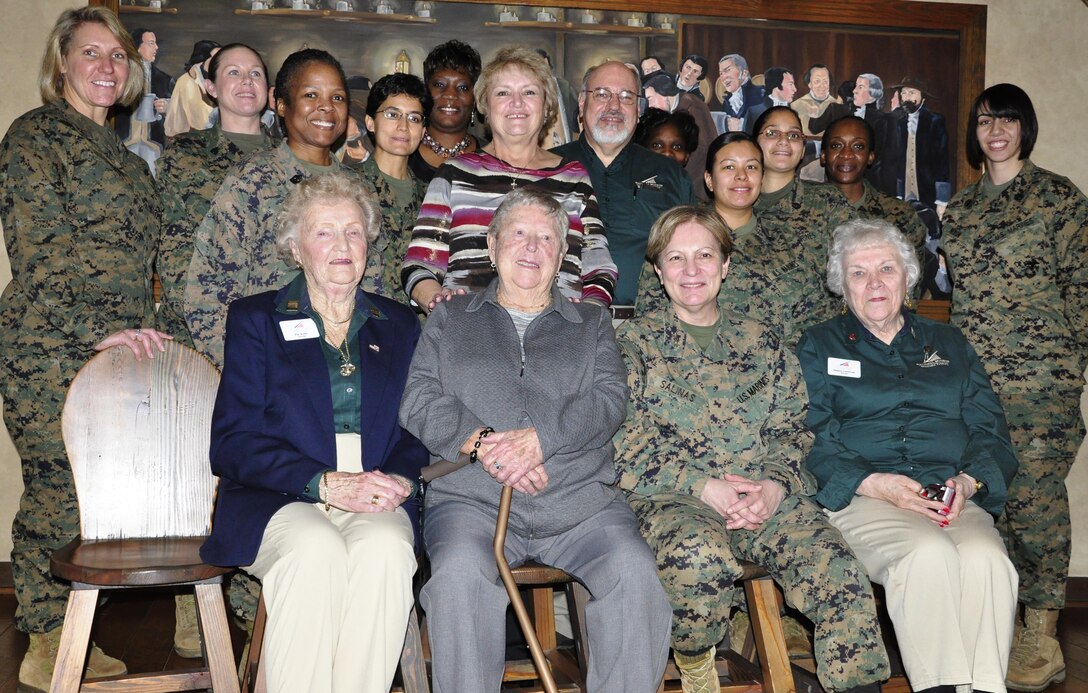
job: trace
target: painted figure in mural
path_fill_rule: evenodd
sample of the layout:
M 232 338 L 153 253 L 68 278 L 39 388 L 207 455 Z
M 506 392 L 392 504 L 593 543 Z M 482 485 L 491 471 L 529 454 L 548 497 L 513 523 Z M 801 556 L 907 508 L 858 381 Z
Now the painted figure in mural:
M 889 139 L 893 149 L 887 152 L 887 180 L 895 180 L 895 191 L 886 191 L 904 200 L 917 200 L 942 215 L 952 193 L 949 156 L 949 139 L 944 117 L 926 107 L 926 101 L 930 96 L 923 81 L 915 77 L 907 76 L 891 89 L 899 96 L 899 107 L 890 113 Z
M 1023 606 L 1022 626 L 1017 629 L 1006 684 L 1013 691 L 1038 691 L 1065 678 L 1065 665 L 1056 635 L 1056 622 L 1065 603 L 1071 542 L 1069 504 L 1065 481 L 1085 432 L 1080 407 L 1088 347 L 1088 198 L 1066 178 L 1036 166 L 1030 159 L 1039 130 L 1033 103 L 1021 87 L 1000 83 L 987 89 L 974 100 L 968 121 L 967 154 L 971 166 L 984 168 L 983 178 L 954 195 L 945 213 L 943 242 L 952 260 L 957 289 L 951 318 L 976 348 L 1004 409 L 1020 466 L 998 525 L 1020 577 L 1019 603 Z
M 177 80 L 170 98 L 164 122 L 165 136 L 171 138 L 186 131 L 204 129 L 210 126 L 210 117 L 215 106 L 214 99 L 208 95 L 205 85 L 210 76 L 209 61 L 221 47 L 219 43 L 211 40 L 200 40 L 194 44 L 192 53 L 185 65 L 185 71 Z
M 169 106 L 169 101 L 175 85 L 175 79 L 155 65 L 159 48 L 158 40 L 155 32 L 142 28 L 136 28 L 131 31 L 131 36 L 139 52 L 146 81 L 144 97 L 152 94 L 155 98 L 151 101 L 153 108 L 153 120 L 146 122 L 147 130 L 146 137 L 161 147 L 165 146 L 166 140 L 164 118 Z M 134 124 L 136 106 L 129 108 L 122 105 L 115 109 L 115 127 L 118 133 L 130 148 L 134 148 L 131 142 L 143 135 Z
M 689 54 L 683 58 L 680 69 L 676 77 L 676 86 L 682 92 L 688 93 L 701 99 L 704 103 L 708 101 L 710 93 L 710 87 L 705 79 L 708 67 L 708 62 L 705 57 L 695 54 Z
M 765 93 L 761 87 L 751 82 L 748 64 L 743 56 L 736 54 L 728 54 L 718 60 L 719 74 L 715 89 L 719 110 L 726 114 L 726 131 L 742 131 L 751 132 L 751 127 L 755 119 L 748 112 L 753 108 L 762 104 Z
M 804 134 L 809 137 L 815 135 L 810 128 L 809 122 L 811 118 L 818 117 L 833 103 L 842 104 L 842 99 L 836 95 L 832 95 L 831 88 L 833 81 L 833 75 L 828 67 L 821 63 L 813 63 L 806 72 L 803 79 L 808 89 L 807 93 L 797 98 L 791 105 L 800 117 Z M 811 152 L 806 151 L 806 155 L 818 155 L 819 151 L 814 148 Z
M 42 63 L 40 88 L 43 105 L 15 119 L 0 145 L 0 215 L 12 277 L 0 297 L 0 378 L 3 388 L 3 418 L 21 461 L 23 494 L 12 528 L 12 572 L 17 603 L 15 626 L 29 637 L 29 647 L 19 668 L 19 687 L 34 691 L 49 690 L 70 588 L 50 574 L 50 555 L 80 534 L 76 492 L 61 432 L 61 412 L 67 389 L 80 368 L 98 351 L 121 345 L 140 358 L 151 358 L 169 336 L 156 330 L 152 290 L 152 263 L 159 232 L 160 200 L 146 163 L 127 150 L 106 119 L 115 103 L 131 104 L 142 97 L 145 82 L 141 57 L 116 15 L 100 6 L 63 11 L 50 34 Z M 107 656 L 95 645 L 88 658 L 86 676 L 97 677 L 126 673 L 125 663 Z
M 750 111 L 753 123 L 766 110 L 774 106 L 790 106 L 797 91 L 793 74 L 787 68 L 779 67 L 772 67 L 764 72 L 764 88 L 765 96 L 762 103 L 758 106 L 754 107 Z
M 698 147 L 688 160 L 685 168 L 692 181 L 693 189 L 699 199 L 706 200 L 707 198 L 702 182 L 702 178 L 705 165 L 707 148 L 716 136 L 716 128 L 709 109 L 699 94 L 680 91 L 668 74 L 658 74 L 644 80 L 643 87 L 648 106 L 672 113 L 688 113 L 696 122 L 698 129 Z

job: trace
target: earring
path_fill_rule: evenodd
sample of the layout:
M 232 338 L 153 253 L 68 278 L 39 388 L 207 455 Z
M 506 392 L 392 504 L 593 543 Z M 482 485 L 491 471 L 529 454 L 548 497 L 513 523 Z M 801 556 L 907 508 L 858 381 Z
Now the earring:
M 492 261 L 491 263 L 490 261 L 490 266 L 491 270 L 496 270 L 496 265 L 494 261 Z
M 848 308 L 847 304 L 845 300 L 842 301 L 842 302 L 840 314 L 844 316 L 848 313 Z
M 909 310 L 914 310 L 915 306 L 914 300 L 907 296 L 904 301 L 904 306 Z
M 476 124 L 476 110 L 474 106 L 470 114 L 470 121 L 469 126 L 473 128 Z

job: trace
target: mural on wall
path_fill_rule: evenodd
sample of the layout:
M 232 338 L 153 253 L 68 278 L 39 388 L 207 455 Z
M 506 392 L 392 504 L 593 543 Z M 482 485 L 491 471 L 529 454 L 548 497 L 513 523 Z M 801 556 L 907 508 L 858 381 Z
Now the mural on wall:
M 609 58 L 641 65 L 645 56 L 654 56 L 661 70 L 679 78 L 681 89 L 705 100 L 717 130 L 750 129 L 760 111 L 776 103 L 791 102 L 804 121 L 810 162 L 816 157 L 819 135 L 809 121 L 822 116 L 853 112 L 861 106 L 853 92 L 862 81 L 870 119 L 880 118 L 880 154 L 890 163 L 878 186 L 890 194 L 914 193 L 943 201 L 955 185 L 960 41 L 956 32 L 820 25 L 798 22 L 735 20 L 699 16 L 516 5 L 397 0 L 181 0 L 159 0 L 166 12 L 146 12 L 150 0 L 140 0 L 144 7 L 121 7 L 124 24 L 156 33 L 158 53 L 154 66 L 173 78 L 183 76 L 197 41 L 246 42 L 262 52 L 272 74 L 288 54 L 305 46 L 325 48 L 339 58 L 353 84 L 363 85 L 396 70 L 422 76 L 423 60 L 432 47 L 454 37 L 469 41 L 486 61 L 503 45 L 518 44 L 548 52 L 558 76 L 577 87 L 587 68 Z M 924 182 L 906 176 L 908 108 L 898 103 L 900 85 L 910 82 L 920 92 L 916 107 L 928 125 L 914 143 Z M 835 93 L 844 82 L 850 82 L 842 98 Z M 823 175 L 817 166 L 806 169 L 817 178 Z

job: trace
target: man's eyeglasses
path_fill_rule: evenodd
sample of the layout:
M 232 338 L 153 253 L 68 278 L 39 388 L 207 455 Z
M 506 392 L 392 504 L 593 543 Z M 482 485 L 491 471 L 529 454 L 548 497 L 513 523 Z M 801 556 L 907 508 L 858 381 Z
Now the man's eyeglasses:
M 625 90 L 619 92 L 615 92 L 605 87 L 601 87 L 584 91 L 589 95 L 598 103 L 604 105 L 609 104 L 613 98 L 617 98 L 622 106 L 641 105 L 645 103 L 645 98 L 636 92 Z
M 406 114 L 399 110 L 390 107 L 376 111 L 381 114 L 386 120 L 395 121 L 399 121 L 403 118 L 406 118 L 408 123 L 412 125 L 422 125 L 424 122 L 424 115 L 417 112 L 411 112 Z

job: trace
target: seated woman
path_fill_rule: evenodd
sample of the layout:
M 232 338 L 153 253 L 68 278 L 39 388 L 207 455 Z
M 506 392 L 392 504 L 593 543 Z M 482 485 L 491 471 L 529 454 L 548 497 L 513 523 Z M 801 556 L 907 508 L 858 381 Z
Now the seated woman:
M 395 672 L 413 599 L 411 581 L 416 568 L 413 531 L 419 516 L 413 481 L 426 461 L 426 450 L 397 424 L 396 413 L 419 331 L 418 321 L 408 307 L 359 289 L 369 245 L 380 231 L 378 203 L 360 182 L 342 173 L 329 173 L 301 181 L 284 200 L 276 244 L 303 272 L 284 288 L 237 300 L 229 308 L 222 379 L 213 415 L 210 463 L 220 482 L 212 533 L 200 552 L 204 560 L 215 565 L 239 565 L 261 580 L 269 615 L 265 641 L 269 691 L 388 691 Z
M 670 612 L 649 550 L 639 534 L 637 522 L 614 484 L 612 435 L 624 417 L 627 387 L 608 312 L 594 304 L 569 302 L 554 281 L 566 249 L 569 217 L 559 203 L 548 194 L 521 188 L 508 194 L 487 228 L 487 251 L 497 276 L 484 291 L 437 304 L 427 323 L 413 361 L 401 408 L 401 422 L 439 458 L 453 460 L 465 452 L 477 460 L 429 484 L 424 539 L 433 572 L 420 597 L 428 616 L 435 693 L 499 691 L 504 666 L 506 595 L 491 549 L 502 485 L 514 487 L 505 555 L 513 566 L 532 559 L 565 570 L 585 585 L 593 598 L 588 605 L 589 691 L 625 693 L 655 692 L 666 663 Z
M 819 485 L 817 498 L 875 582 L 882 584 L 908 678 L 914 690 L 953 691 L 956 685 L 972 685 L 975 691 L 1004 691 L 1017 597 L 1018 578 L 993 522 L 1005 504 L 1007 485 L 1018 468 L 1001 408 L 975 352 L 957 328 L 912 315 L 902 305 L 921 273 L 913 247 L 896 228 L 884 221 L 860 220 L 841 225 L 834 233 L 827 268 L 827 286 L 844 298 L 843 314 L 808 330 L 797 348 L 811 400 L 807 423 L 817 437 L 805 464 Z M 932 483 L 955 491 L 951 500 L 929 499 L 920 494 Z
M 426 314 L 433 310 L 435 304 L 453 295 L 484 291 L 495 276 L 485 251 L 487 226 L 506 193 L 524 187 L 544 192 L 560 202 L 570 220 L 565 253 L 558 271 L 558 286 L 566 298 L 593 301 L 605 306 L 610 305 L 618 273 L 609 252 L 589 174 L 579 161 L 565 159 L 541 147 L 557 116 L 560 103 L 553 74 L 543 57 L 525 47 L 502 48 L 485 67 L 475 87 L 477 109 L 488 117 L 494 139 L 481 150 L 449 159 L 431 180 L 400 271 L 405 291 Z
M 656 557 L 660 575 L 673 607 L 672 647 L 685 692 L 718 690 L 718 678 L 714 668 L 715 646 L 727 636 L 734 581 L 742 574 L 741 559 L 763 565 L 782 587 L 786 600 L 816 623 L 815 656 L 820 682 L 828 691 L 877 691 L 889 672 L 869 583 L 846 543 L 808 496 L 812 482 L 800 469 L 811 438 L 804 425 L 806 395 L 798 364 L 772 327 L 750 320 L 719 303 L 719 290 L 729 269 L 732 245 L 726 225 L 714 210 L 678 206 L 661 216 L 651 229 L 647 252 L 671 302 L 619 327 L 619 340 L 628 368 L 630 395 L 626 419 L 615 438 L 620 482 Z

